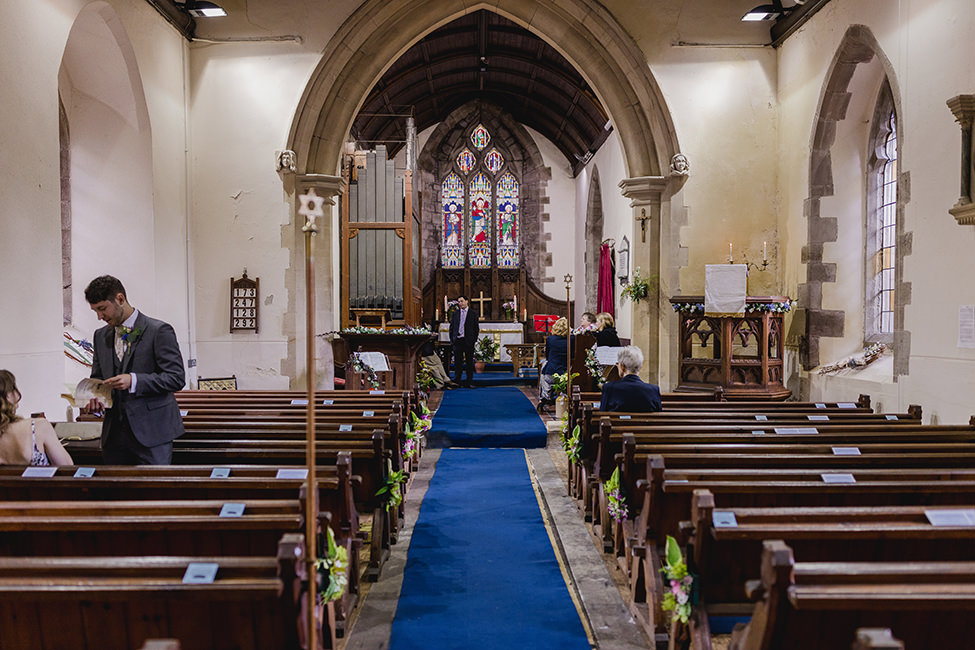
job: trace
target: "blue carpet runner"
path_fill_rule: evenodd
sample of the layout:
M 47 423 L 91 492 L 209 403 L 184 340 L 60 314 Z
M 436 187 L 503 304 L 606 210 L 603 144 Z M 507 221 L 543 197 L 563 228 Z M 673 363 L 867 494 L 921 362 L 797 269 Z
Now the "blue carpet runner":
M 503 650 L 527 648 L 535 650 L 589 650 L 590 644 L 561 572 L 532 487 L 524 451 L 511 449 L 472 450 L 450 449 L 442 451 L 412 534 L 402 589 L 391 632 L 389 650 Z
M 473 389 L 461 388 L 444 392 L 442 402 L 437 410 L 430 429 L 426 435 L 428 448 L 459 447 L 508 447 L 537 448 L 546 446 L 546 428 L 531 402 L 517 387 L 490 386 Z

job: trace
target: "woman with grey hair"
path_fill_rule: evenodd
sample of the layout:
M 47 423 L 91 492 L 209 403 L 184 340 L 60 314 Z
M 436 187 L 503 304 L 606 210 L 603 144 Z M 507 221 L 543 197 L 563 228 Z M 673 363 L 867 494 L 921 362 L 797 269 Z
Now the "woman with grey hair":
M 641 380 L 637 374 L 642 366 L 643 360 L 643 354 L 639 347 L 630 345 L 622 348 L 618 353 L 617 364 L 621 379 L 617 381 L 608 382 L 603 386 L 600 404 L 600 411 L 645 412 L 661 411 L 661 399 L 659 387 Z

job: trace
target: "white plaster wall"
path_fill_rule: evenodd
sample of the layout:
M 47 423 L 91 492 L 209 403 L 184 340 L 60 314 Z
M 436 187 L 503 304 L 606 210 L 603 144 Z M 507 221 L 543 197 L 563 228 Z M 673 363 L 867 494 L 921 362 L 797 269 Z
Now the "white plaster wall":
M 911 283 L 911 301 L 905 311 L 905 327 L 912 335 L 909 373 L 898 378 L 895 389 L 888 382 L 810 375 L 810 390 L 821 399 L 847 399 L 860 385 L 897 397 L 898 403 L 884 404 L 887 410 L 903 410 L 911 402 L 923 405 L 926 418 L 946 422 L 965 422 L 972 413 L 975 390 L 975 350 L 957 348 L 958 305 L 975 304 L 975 288 L 969 280 L 975 273 L 975 227 L 958 225 L 946 211 L 957 200 L 959 179 L 959 129 L 944 102 L 953 95 L 973 93 L 975 84 L 975 11 L 968 0 L 917 0 L 895 3 L 878 0 L 833 0 L 780 49 L 779 81 L 782 124 L 780 139 L 783 207 L 779 223 L 787 246 L 785 288 L 793 293 L 806 274 L 799 255 L 807 233 L 802 203 L 808 193 L 808 148 L 821 91 L 832 57 L 849 25 L 860 24 L 869 27 L 890 63 L 900 101 L 901 170 L 910 174 L 910 200 L 905 207 L 904 228 L 911 233 L 911 254 L 904 258 L 904 281 Z M 863 335 L 849 332 L 849 324 L 844 339 Z
M 88 3 L 78 0 L 41 0 L 30 3 L 0 2 L 0 75 L 3 79 L 4 101 L 0 103 L 0 149 L 8 154 L 0 157 L 0 269 L 7 278 L 5 298 L 16 307 L 0 320 L 0 365 L 14 372 L 24 396 L 21 412 L 44 411 L 53 419 L 63 419 L 67 408 L 61 397 L 65 372 L 62 336 L 59 137 L 58 132 L 58 73 L 68 34 L 78 14 Z M 145 85 L 150 122 L 164 132 L 182 132 L 183 112 L 168 109 L 182 97 L 181 72 L 157 77 L 155 61 L 180 51 L 182 40 L 147 3 L 115 0 L 110 3 L 91 3 L 92 9 L 111 7 L 131 42 L 132 50 Z M 181 236 L 184 213 L 181 209 L 161 215 L 155 210 L 151 217 L 139 215 L 139 230 L 154 223 L 155 236 L 136 233 L 132 244 L 158 259 L 161 250 L 166 252 L 172 265 L 161 278 L 152 258 L 138 260 L 139 306 L 152 314 L 172 319 L 182 345 L 188 339 L 185 312 L 186 256 L 171 253 L 184 247 Z M 175 142 L 154 142 L 152 196 L 182 196 L 183 139 Z M 117 237 L 101 242 L 100 253 L 106 261 L 116 254 Z M 115 184 L 138 183 L 137 170 L 121 169 Z M 165 161 L 168 167 L 161 171 L 156 164 Z

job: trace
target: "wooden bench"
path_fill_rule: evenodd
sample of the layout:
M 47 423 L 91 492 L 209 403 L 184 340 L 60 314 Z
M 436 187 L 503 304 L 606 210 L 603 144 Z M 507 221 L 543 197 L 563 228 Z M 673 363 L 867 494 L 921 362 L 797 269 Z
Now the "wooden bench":
M 729 650 L 815 650 L 846 647 L 858 627 L 888 628 L 906 648 L 961 648 L 970 646 L 975 630 L 975 562 L 931 562 L 876 563 L 862 562 L 796 562 L 791 549 L 781 539 L 764 542 L 761 559 L 761 586 L 754 591 L 759 598 L 749 624 L 734 631 Z
M 215 556 L 55 558 L 0 557 L 0 621 L 3 647 L 43 650 L 159 647 L 142 643 L 153 637 L 177 638 L 182 650 L 261 650 L 266 649 L 299 650 L 303 634 L 301 608 L 307 596 L 308 583 L 301 561 L 305 551 L 301 535 L 284 535 L 270 554 L 254 557 Z M 190 562 L 216 562 L 220 564 L 213 584 L 185 584 L 183 578 Z M 324 647 L 336 648 L 335 633 L 326 627 L 319 632 Z

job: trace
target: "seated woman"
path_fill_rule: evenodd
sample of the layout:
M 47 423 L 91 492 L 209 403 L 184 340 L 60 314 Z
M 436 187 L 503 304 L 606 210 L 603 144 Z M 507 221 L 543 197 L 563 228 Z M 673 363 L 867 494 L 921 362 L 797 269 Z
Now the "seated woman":
M 431 330 L 433 334 L 427 342 L 420 349 L 421 363 L 430 370 L 432 376 L 435 382 L 434 389 L 441 389 L 445 388 L 450 389 L 456 388 L 456 384 L 450 380 L 436 351 L 437 343 L 437 336 L 439 332 L 439 322 L 433 321 L 431 325 Z
M 545 406 L 556 403 L 552 391 L 552 385 L 555 374 L 564 374 L 567 370 L 567 336 L 569 332 L 568 321 L 564 317 L 557 320 L 552 327 L 552 333 L 546 338 L 545 349 L 545 363 L 540 372 L 539 383 L 539 403 L 537 409 L 541 413 Z
M 643 354 L 638 346 L 625 346 L 618 353 L 617 367 L 621 376 L 621 380 L 608 382 L 603 386 L 599 410 L 604 411 L 637 412 L 653 412 L 662 410 L 660 391 L 658 386 L 644 382 L 637 375 L 643 363 Z
M 45 419 L 25 419 L 16 415 L 17 405 L 21 399 L 21 394 L 17 388 L 14 375 L 6 370 L 0 370 L 0 464 L 44 466 L 55 465 L 72 465 L 72 459 L 59 441 L 52 425 Z
M 595 332 L 596 342 L 597 347 L 620 347 L 621 343 L 618 336 L 613 316 L 606 312 L 602 312 L 596 315 L 597 323 L 597 328 Z

